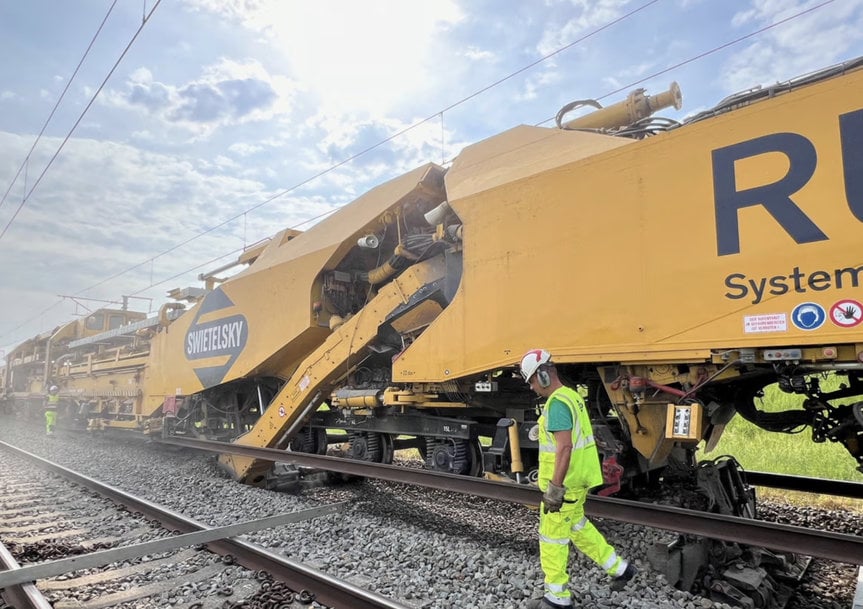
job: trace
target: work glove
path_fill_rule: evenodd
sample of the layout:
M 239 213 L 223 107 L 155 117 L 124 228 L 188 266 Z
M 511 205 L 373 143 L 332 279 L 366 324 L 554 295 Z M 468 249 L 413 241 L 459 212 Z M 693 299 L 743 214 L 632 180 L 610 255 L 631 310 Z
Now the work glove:
M 553 512 L 551 513 L 559 512 L 563 504 L 565 492 L 566 490 L 564 486 L 559 486 L 550 481 L 549 484 L 543 496 L 544 511 L 546 513 Z

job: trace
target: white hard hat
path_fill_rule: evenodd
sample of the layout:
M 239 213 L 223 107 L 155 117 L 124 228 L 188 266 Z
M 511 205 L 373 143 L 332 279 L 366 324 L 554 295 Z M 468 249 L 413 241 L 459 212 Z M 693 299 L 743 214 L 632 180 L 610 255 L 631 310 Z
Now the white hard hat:
M 49 389 L 49 392 L 56 392 L 60 389 L 55 385 L 52 385 Z
M 520 369 L 521 374 L 527 383 L 533 375 L 541 366 L 550 362 L 551 358 L 551 353 L 543 349 L 534 349 L 526 353 L 521 360 Z

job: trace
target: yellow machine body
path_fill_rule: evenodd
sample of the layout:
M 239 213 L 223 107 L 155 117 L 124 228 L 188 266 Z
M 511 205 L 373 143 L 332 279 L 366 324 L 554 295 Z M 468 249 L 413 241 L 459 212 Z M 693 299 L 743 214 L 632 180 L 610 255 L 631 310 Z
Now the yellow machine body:
M 435 165 L 427 165 L 378 187 L 337 212 L 308 231 L 298 235 L 293 232 L 277 234 L 246 269 L 207 294 L 202 302 L 172 323 L 168 331 L 158 333 L 153 342 L 153 355 L 147 371 L 147 402 L 154 407 L 160 405 L 166 395 L 188 395 L 235 379 L 258 375 L 273 375 L 287 378 L 307 355 L 324 342 L 330 334 L 330 313 L 324 310 L 315 312 L 315 302 L 321 301 L 322 273 L 336 269 L 362 236 L 388 230 L 385 222 L 394 219 L 399 206 L 422 199 L 438 205 L 443 199 L 442 170 Z M 369 255 L 377 259 L 376 251 Z
M 236 261 L 247 268 L 225 280 L 217 276 L 226 266 L 203 277 L 206 289 L 187 297 L 189 308 L 174 302 L 121 335 L 126 342 L 109 350 L 96 337 L 77 343 L 55 332 L 53 342 L 63 362 L 46 365 L 46 336 L 19 346 L 3 374 L 7 396 L 24 373 L 35 383 L 56 382 L 73 405 L 90 404 L 91 424 L 225 439 L 243 444 L 320 452 L 327 449 L 328 430 L 343 429 L 354 458 L 387 462 L 404 437 L 411 437 L 431 467 L 452 473 L 493 474 L 504 464 L 517 478 L 535 471 L 534 403 L 515 367 L 528 349 L 543 347 L 573 383 L 586 388 L 605 456 L 620 454 L 634 472 L 663 467 L 675 449 L 714 444 L 735 412 L 776 431 L 812 424 L 814 440 L 840 440 L 863 467 L 863 430 L 854 411 L 835 406 L 822 394 L 810 376 L 829 371 L 848 375 L 854 389 L 863 385 L 863 310 L 861 296 L 863 213 L 863 70 L 852 69 L 789 85 L 773 95 L 750 94 L 703 117 L 657 132 L 643 121 L 656 109 L 682 103 L 678 86 L 651 98 L 639 90 L 621 103 L 552 128 L 520 126 L 466 148 L 447 169 L 429 163 L 372 190 L 303 233 L 287 229 L 248 250 Z M 750 401 L 772 382 L 819 405 L 809 411 L 763 418 Z M 237 479 L 260 484 L 270 464 L 223 454 L 221 462 Z M 493 438 L 492 448 L 483 448 L 478 438 Z
M 147 341 L 136 335 L 116 337 L 117 330 L 142 321 L 147 316 L 143 313 L 122 309 L 100 308 L 80 319 L 64 324 L 30 339 L 15 347 L 6 358 L 7 365 L 0 370 L 0 395 L 5 401 L 22 403 L 39 413 L 50 385 L 57 385 L 64 406 L 75 401 L 77 414 L 89 415 L 95 419 L 104 411 L 111 419 L 120 415 L 129 426 L 137 429 L 142 419 L 142 373 L 150 349 Z M 68 345 L 93 340 L 85 355 L 76 357 Z
M 648 362 L 709 361 L 716 350 L 746 347 L 863 344 L 863 324 L 844 327 L 829 320 L 814 330 L 796 327 L 791 316 L 796 306 L 811 300 L 827 309 L 845 299 L 860 300 L 863 277 L 863 192 L 846 193 L 846 185 L 860 169 L 858 152 L 844 160 L 840 117 L 862 112 L 863 72 L 857 72 L 642 141 L 622 140 L 592 133 L 520 127 L 465 149 L 446 176 L 448 202 L 463 222 L 465 262 L 461 286 L 453 302 L 393 366 L 393 379 L 400 382 L 439 381 L 511 364 L 532 346 L 548 348 L 558 362 Z M 801 243 L 761 204 L 723 212 L 739 233 L 739 249 L 723 254 L 718 249 L 716 181 L 731 178 L 739 191 L 790 181 L 788 156 L 777 149 L 733 162 L 733 176 L 715 174 L 731 167 L 716 160 L 717 151 L 785 133 L 788 144 L 818 154 L 810 177 L 806 168 L 794 168 L 803 184 L 775 189 L 789 192 L 790 201 L 777 203 L 800 217 L 791 217 L 802 234 L 806 217 L 825 237 Z

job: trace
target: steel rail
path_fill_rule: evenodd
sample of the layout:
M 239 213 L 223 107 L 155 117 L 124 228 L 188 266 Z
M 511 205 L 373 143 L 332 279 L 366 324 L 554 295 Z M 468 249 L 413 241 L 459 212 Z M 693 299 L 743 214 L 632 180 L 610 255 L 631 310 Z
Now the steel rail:
M 51 609 L 52 606 L 36 587 L 33 583 L 25 583 L 23 584 L 7 586 L 0 589 L 0 595 L 8 606 L 20 609 Z M 0 543 L 0 567 L 5 570 L 15 570 L 20 568 L 19 564 L 4 545 Z
M 852 564 L 863 564 L 863 537 L 738 517 L 707 513 L 678 507 L 644 503 L 611 497 L 590 496 L 584 509 L 588 515 L 693 535 L 796 553 Z M 512 483 L 489 481 L 470 477 L 332 457 L 196 439 L 170 437 L 159 440 L 163 443 L 226 454 L 236 454 L 263 460 L 283 462 L 324 470 L 449 491 L 479 497 L 538 507 L 542 494 L 536 487 Z
M 811 478 L 799 476 L 755 471 L 747 471 L 744 476 L 748 483 L 757 486 L 804 492 L 808 493 L 825 494 L 856 499 L 863 499 L 863 483 L 819 478 Z
M 337 579 L 322 572 L 242 540 L 229 538 L 206 543 L 211 551 L 224 556 L 229 555 L 238 563 L 253 571 L 263 570 L 273 575 L 275 579 L 283 581 L 292 589 L 297 591 L 308 590 L 313 591 L 317 602 L 336 609 L 411 609 L 405 605 Z M 183 533 L 207 530 L 207 526 L 183 515 L 71 470 L 4 442 L 0 442 L 0 447 L 65 478 L 108 498 L 134 512 L 139 512 L 148 518 L 156 520 L 169 529 Z
M 0 571 L 0 589 L 16 584 L 20 584 L 48 578 L 76 571 L 106 566 L 110 564 L 144 556 L 162 553 L 233 537 L 266 529 L 285 525 L 340 512 L 348 503 L 332 504 L 306 510 L 285 513 L 250 521 L 188 533 L 179 534 L 144 542 L 129 546 L 122 546 L 24 566 L 10 571 Z

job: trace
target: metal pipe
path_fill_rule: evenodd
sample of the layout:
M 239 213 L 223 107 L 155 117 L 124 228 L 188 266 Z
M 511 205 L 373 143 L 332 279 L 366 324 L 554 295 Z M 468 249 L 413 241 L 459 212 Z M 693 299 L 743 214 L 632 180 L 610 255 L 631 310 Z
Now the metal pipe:
M 382 404 L 381 393 L 379 390 L 361 390 L 341 389 L 332 394 L 333 401 L 337 403 L 340 407 L 363 408 L 372 408 Z
M 43 391 L 47 390 L 51 371 L 50 364 L 51 342 L 53 337 L 49 337 L 46 342 L 45 359 L 43 374 Z
M 563 124 L 563 129 L 612 129 L 630 125 L 644 118 L 648 117 L 658 110 L 672 106 L 678 110 L 682 107 L 682 95 L 679 86 L 676 82 L 672 82 L 668 90 L 654 96 L 644 95 L 645 89 L 638 89 L 630 93 L 625 100 L 590 113 Z
M 517 478 L 524 470 L 523 463 L 521 457 L 520 440 L 518 430 L 518 424 L 515 419 L 511 419 L 511 423 L 508 429 L 508 435 L 510 444 L 511 460 L 511 471 L 517 475 Z

